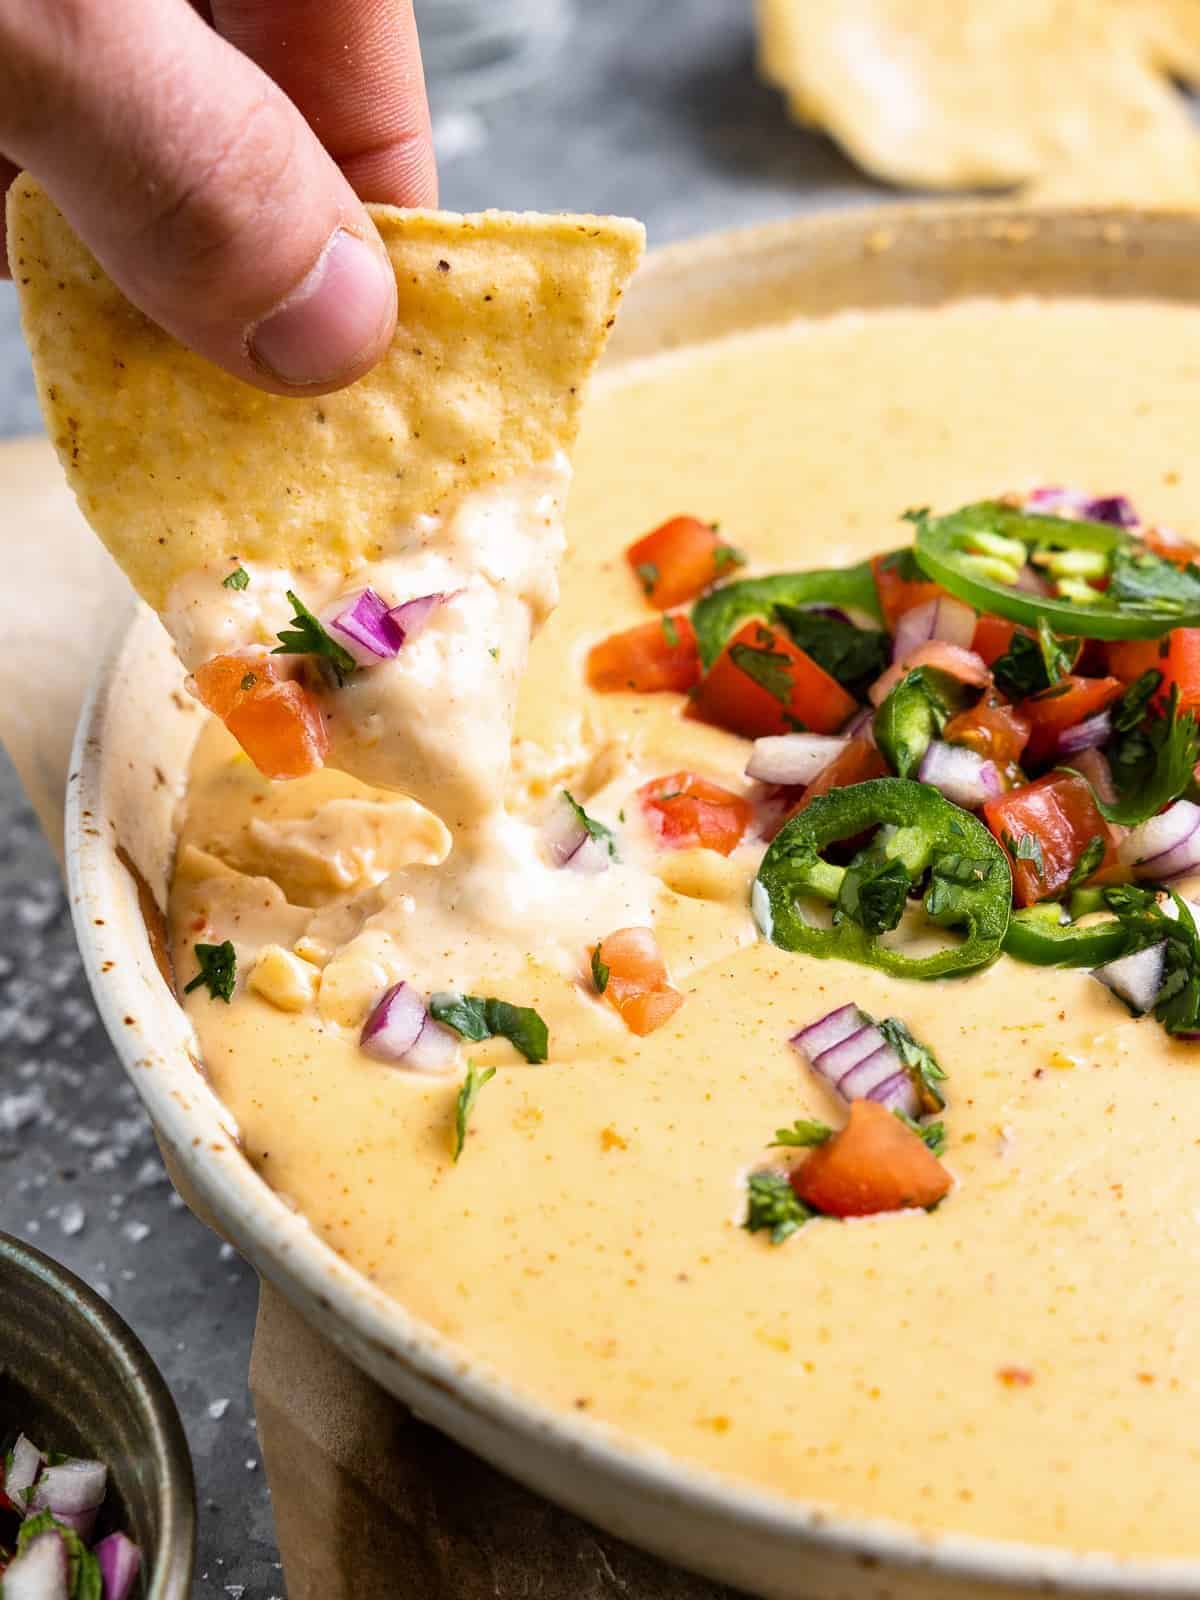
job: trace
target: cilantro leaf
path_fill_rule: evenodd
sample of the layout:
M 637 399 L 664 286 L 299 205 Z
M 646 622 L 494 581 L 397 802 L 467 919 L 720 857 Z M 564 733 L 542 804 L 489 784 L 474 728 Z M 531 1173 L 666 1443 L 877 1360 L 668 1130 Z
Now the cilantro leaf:
M 479 1071 L 472 1062 L 468 1062 L 467 1073 L 456 1099 L 454 1160 L 456 1164 L 464 1149 L 470 1116 L 479 1093 L 486 1084 L 496 1073 L 496 1068 L 492 1067 Z
M 1047 687 L 1051 687 L 1071 672 L 1082 650 L 1082 641 L 1078 639 L 1062 640 L 1055 635 L 1044 617 L 1039 617 L 1037 625 L 1038 648 L 1041 654 L 1047 682 Z
M 907 1026 L 901 1019 L 892 1017 L 877 1023 L 879 1030 L 899 1056 L 917 1091 L 923 1108 L 930 1112 L 943 1109 L 945 1100 L 938 1086 L 947 1076 L 930 1050 L 914 1038 Z
M 806 1119 L 797 1119 L 791 1128 L 778 1129 L 771 1147 L 810 1148 L 825 1143 L 833 1136 L 834 1130 L 829 1126 L 818 1120 Z
M 1192 563 L 1182 568 L 1148 550 L 1130 544 L 1117 546 L 1113 554 L 1108 594 L 1124 611 L 1174 614 L 1181 617 L 1200 612 L 1200 567 Z
M 1109 747 L 1109 759 L 1119 798 L 1111 803 L 1094 796 L 1096 807 L 1108 821 L 1133 827 L 1153 816 L 1188 788 L 1200 751 L 1200 736 L 1194 711 L 1180 713 L 1178 687 L 1173 684 L 1167 706 L 1143 726 L 1126 732 Z
M 769 1229 L 772 1245 L 780 1245 L 816 1214 L 796 1196 L 786 1175 L 778 1171 L 765 1170 L 751 1174 L 748 1180 L 747 1213 L 743 1227 L 752 1233 Z
M 1096 835 L 1090 838 L 1070 875 L 1066 886 L 1068 890 L 1075 889 L 1085 882 L 1100 866 L 1104 859 L 1106 851 L 1106 841 L 1102 835 Z
M 240 681 L 240 687 L 243 692 L 247 692 L 254 687 L 257 682 L 257 675 L 251 671 L 247 671 Z
M 658 566 L 651 562 L 638 563 L 634 569 L 646 595 L 650 595 L 659 581 L 660 573 Z
M 1119 733 L 1132 731 L 1142 722 L 1149 710 L 1150 703 L 1162 683 L 1163 674 L 1155 669 L 1150 669 L 1135 679 L 1110 709 L 1110 718 L 1113 731 Z
M 879 676 L 888 662 L 890 647 L 888 635 L 881 630 L 856 628 L 853 624 L 817 611 L 778 602 L 772 609 L 772 617 L 780 623 L 797 646 L 839 683 L 851 690 L 862 687 Z
M 713 561 L 719 577 L 725 570 L 744 566 L 747 561 L 746 554 L 736 547 L 723 542 L 713 549 Z
M 1008 648 L 992 665 L 996 685 L 1014 699 L 1023 699 L 1050 689 L 1072 670 L 1082 649 L 1082 641 L 1058 638 L 1043 618 L 1039 618 L 1036 638 L 1020 631 L 1014 632 Z
M 944 1152 L 947 1140 L 945 1124 L 940 1121 L 923 1124 L 915 1120 L 899 1109 L 893 1113 L 907 1128 L 921 1139 L 935 1156 L 941 1156 Z
M 196 943 L 193 948 L 200 968 L 197 974 L 184 988 L 184 993 L 189 993 L 202 986 L 206 987 L 211 999 L 219 999 L 228 1004 L 232 1000 L 236 979 L 237 953 L 231 940 L 226 940 L 219 944 Z
M 793 685 L 793 663 L 785 653 L 768 648 L 772 637 L 766 629 L 760 629 L 759 637 L 768 640 L 768 646 L 752 646 L 743 642 L 735 643 L 730 647 L 730 658 L 737 667 L 785 707 L 790 703 Z
M 277 654 L 310 654 L 316 656 L 330 668 L 340 688 L 356 672 L 357 664 L 351 653 L 333 639 L 320 621 L 304 604 L 292 590 L 285 592 L 294 610 L 291 627 L 279 630 L 277 637 L 282 642 L 271 652 Z
M 1189 904 L 1173 891 L 1168 892 L 1177 915 L 1168 917 L 1157 893 L 1128 884 L 1105 888 L 1104 902 L 1118 917 L 1130 941 L 1130 952 L 1161 943 L 1164 947 L 1163 973 L 1152 1013 L 1170 1035 L 1190 1035 L 1200 1031 L 1200 939 Z
M 591 960 L 591 971 L 594 985 L 598 994 L 603 994 L 607 987 L 610 974 L 610 967 L 601 959 L 601 947 L 598 943 L 592 951 Z
M 536 1064 L 546 1061 L 548 1053 L 548 1030 L 541 1016 L 532 1008 L 516 1006 L 502 1000 L 443 991 L 432 995 L 429 1005 L 430 1014 L 438 1021 L 448 1026 L 470 1041 L 479 1042 L 497 1036 L 507 1038 L 527 1061 Z
M 244 567 L 239 566 L 225 577 L 222 581 L 222 586 L 232 590 L 239 591 L 244 590 L 248 587 L 250 580 L 249 574 Z
M 568 791 L 564 789 L 562 795 L 574 813 L 577 820 L 590 836 L 606 846 L 610 857 L 614 860 L 618 860 L 615 835 L 607 826 L 590 816 Z
M 1044 856 L 1040 839 L 1033 833 L 1027 832 L 1015 837 L 1006 830 L 1002 835 L 1002 842 L 1015 860 L 1031 862 L 1038 880 L 1044 881 L 1045 876 Z
M 838 890 L 836 913 L 856 923 L 873 936 L 895 929 L 901 919 L 913 881 L 903 862 L 897 859 L 885 860 L 877 848 L 869 847 L 856 855 L 847 868 Z

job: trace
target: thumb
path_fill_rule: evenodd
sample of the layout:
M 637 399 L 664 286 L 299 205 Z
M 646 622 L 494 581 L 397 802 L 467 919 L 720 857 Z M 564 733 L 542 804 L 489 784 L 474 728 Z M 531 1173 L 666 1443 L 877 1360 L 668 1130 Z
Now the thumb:
M 379 359 L 395 327 L 396 297 L 394 274 L 376 230 L 349 184 L 289 99 L 269 78 L 210 29 L 184 0 L 73 0 L 68 4 L 22 6 L 0 15 L 0 149 L 38 177 L 117 284 L 149 316 L 193 349 L 250 383 L 277 393 L 320 393 L 352 381 Z

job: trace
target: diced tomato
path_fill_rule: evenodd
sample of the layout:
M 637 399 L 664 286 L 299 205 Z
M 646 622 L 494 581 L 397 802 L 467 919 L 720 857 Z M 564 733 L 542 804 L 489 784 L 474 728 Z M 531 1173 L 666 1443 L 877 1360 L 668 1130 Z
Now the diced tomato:
M 590 649 L 587 661 L 587 682 L 592 689 L 603 692 L 630 690 L 643 693 L 662 691 L 688 692 L 699 680 L 701 671 L 696 636 L 690 620 L 685 614 L 677 614 L 636 626 L 601 641 Z
M 750 801 L 685 770 L 642 785 L 638 792 L 645 813 L 661 845 L 671 849 L 706 848 L 727 856 L 738 845 L 752 819 L 753 811 Z
M 1116 864 L 1113 835 L 1095 805 L 1090 784 L 1075 772 L 1054 771 L 997 799 L 987 802 L 983 809 L 987 825 L 1009 854 L 1016 902 L 1023 906 L 1057 898 L 1065 889 L 1086 848 L 1097 835 L 1105 841 L 1105 855 L 1097 871 L 1106 871 Z
M 889 770 L 885 759 L 874 744 L 866 738 L 854 738 L 834 760 L 821 770 L 805 790 L 803 795 L 784 820 L 800 813 L 819 795 L 874 778 L 886 776 Z
M 749 738 L 802 730 L 832 734 L 855 712 L 856 702 L 836 681 L 791 641 L 782 629 L 751 620 L 743 625 L 728 643 L 696 689 L 690 714 Z
M 951 1187 L 950 1175 L 922 1140 L 883 1105 L 871 1100 L 856 1100 L 851 1104 L 848 1123 L 826 1143 L 817 1147 L 791 1174 L 792 1188 L 802 1201 L 822 1213 L 838 1217 L 861 1216 L 916 1207 L 929 1208 L 942 1199 Z
M 1181 709 L 1200 710 L 1200 628 L 1180 628 L 1170 632 L 1166 658 L 1157 663 L 1164 672 L 1164 679 L 1160 693 L 1164 700 L 1173 685 L 1178 688 Z
M 721 538 L 717 528 L 692 516 L 677 516 L 665 522 L 629 547 L 625 554 L 649 601 L 663 609 L 680 604 L 694 597 L 742 563 L 742 555 Z
M 1003 768 L 1019 762 L 1031 734 L 1031 722 L 1015 708 L 994 693 L 983 697 L 977 705 L 957 714 L 946 723 L 942 736 L 946 742 L 966 746 Z
M 1010 649 L 1014 634 L 1018 631 L 1018 625 L 1006 619 L 989 614 L 983 614 L 978 617 L 970 648 L 977 655 L 990 667 Z
M 944 596 L 947 592 L 936 582 L 920 579 L 909 579 L 902 576 L 899 564 L 893 561 L 889 566 L 889 557 L 876 555 L 871 563 L 881 610 L 888 629 L 894 632 L 896 623 L 905 612 L 932 599 Z
M 597 948 L 598 961 L 608 968 L 607 984 L 603 992 L 633 1033 L 645 1036 L 664 1024 L 683 1003 L 683 996 L 670 985 L 666 968 L 651 930 L 647 928 L 633 927 L 615 931 L 604 938 Z
M 1124 685 L 1115 677 L 1094 678 L 1066 675 L 1049 689 L 1020 703 L 1017 708 L 1019 715 L 1030 723 L 1031 731 L 1026 753 L 1028 762 L 1035 764 L 1048 760 L 1054 755 L 1059 737 L 1066 730 L 1102 710 L 1121 695 Z
M 1102 646 L 1106 670 L 1125 684 L 1130 684 L 1149 670 L 1165 670 L 1165 662 L 1160 653 L 1160 641 L 1132 639 L 1108 641 Z
M 1148 527 L 1140 530 L 1137 536 L 1151 551 L 1168 561 L 1183 566 L 1200 561 L 1200 549 L 1181 536 L 1166 528 Z
M 270 656 L 218 656 L 201 665 L 193 675 L 201 701 L 220 718 L 264 776 L 277 780 L 303 776 L 321 769 L 329 746 L 328 732 L 315 699 L 300 682 L 281 678 Z

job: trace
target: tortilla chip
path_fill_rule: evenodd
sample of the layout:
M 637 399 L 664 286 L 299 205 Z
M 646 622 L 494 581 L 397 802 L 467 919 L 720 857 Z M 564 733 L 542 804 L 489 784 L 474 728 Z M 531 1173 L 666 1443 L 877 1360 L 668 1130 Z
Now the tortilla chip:
M 380 553 L 393 530 L 488 483 L 501 482 L 572 445 L 585 383 L 602 350 L 622 291 L 644 247 L 642 226 L 626 219 L 490 212 L 475 216 L 369 207 L 396 269 L 400 308 L 399 330 L 380 365 L 348 389 L 308 400 L 262 394 L 189 351 L 133 307 L 115 287 L 36 182 L 24 174 L 12 185 L 8 205 L 9 250 L 46 424 L 85 515 L 147 602 L 161 610 L 173 583 L 187 571 L 216 561 L 261 560 L 296 570 L 313 565 L 351 570 Z
M 821 126 L 867 171 L 896 183 L 938 188 L 1026 186 L 1026 197 L 1040 201 L 1188 205 L 1200 202 L 1200 143 L 1185 100 L 1171 80 L 1200 81 L 1200 4 L 1195 0 L 841 0 L 831 5 L 813 5 L 810 0 L 758 0 L 761 71 L 785 92 L 796 120 Z

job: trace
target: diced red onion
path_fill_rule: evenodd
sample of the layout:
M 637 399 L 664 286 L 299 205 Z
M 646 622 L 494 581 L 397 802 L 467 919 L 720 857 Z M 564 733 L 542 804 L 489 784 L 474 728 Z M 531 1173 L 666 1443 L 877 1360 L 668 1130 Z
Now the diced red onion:
M 1031 492 L 1026 501 L 1026 508 L 1040 513 L 1051 514 L 1081 514 L 1088 498 L 1078 492 L 1059 486 L 1042 486 Z
M 1079 752 L 1071 761 L 1071 766 L 1089 782 L 1097 797 L 1110 805 L 1117 800 L 1117 793 L 1110 766 L 1106 757 L 1098 748 L 1088 748 Z
M 784 735 L 763 737 L 755 741 L 745 769 L 746 776 L 766 783 L 787 786 L 806 786 L 828 765 L 845 750 L 849 742 L 847 738 L 805 733 L 793 733 Z
M 401 980 L 386 991 L 365 1022 L 360 1037 L 360 1048 L 375 1059 L 421 1071 L 434 1072 L 448 1069 L 456 1058 L 456 1043 L 453 1035 L 430 1017 L 420 996 L 412 986 Z
M 607 870 L 612 858 L 607 844 L 590 833 L 566 795 L 560 792 L 554 808 L 543 830 L 543 840 L 552 863 L 559 867 L 569 867 L 573 870 L 591 875 Z
M 948 799 L 965 809 L 974 810 L 990 800 L 998 798 L 1004 791 L 1003 778 L 995 763 L 969 748 L 932 740 L 917 771 L 920 780 L 936 788 Z
M 39 1449 L 22 1433 L 12 1448 L 10 1465 L 5 1475 L 3 1487 L 9 1498 L 20 1504 L 25 1504 L 26 1493 L 33 1485 L 42 1467 L 44 1459 Z
M 1074 516 L 1123 528 L 1136 526 L 1139 519 L 1129 499 L 1123 495 L 1092 497 L 1080 492 L 1056 486 L 1046 486 L 1034 490 L 1026 502 L 1027 509 L 1046 514 Z
M 388 616 L 392 624 L 399 632 L 399 646 L 412 642 L 423 630 L 433 612 L 449 598 L 446 593 L 438 592 L 408 600 L 389 610 Z
M 1112 734 L 1111 714 L 1105 709 L 1064 730 L 1058 737 L 1056 751 L 1057 755 L 1074 755 L 1088 749 L 1094 749 L 1106 744 Z
M 611 863 L 612 857 L 606 841 L 589 834 L 569 862 L 569 869 L 587 875 L 594 875 L 606 871 Z
M 844 1005 L 794 1034 L 790 1042 L 825 1081 L 847 1102 L 857 1099 L 871 1099 L 917 1118 L 921 1108 L 916 1086 L 896 1051 L 886 1040 L 880 1030 L 853 1004 Z
M 1052 592 L 1052 585 L 1033 567 L 1026 562 L 1021 568 L 1014 582 L 1013 587 L 1023 592 L 1042 597 L 1048 597 Z
M 1162 986 L 1166 940 L 1093 969 L 1093 976 L 1116 994 L 1139 1014 L 1147 1013 L 1154 1007 Z
M 67 1515 L 94 1510 L 104 1501 L 107 1484 L 107 1470 L 104 1464 L 93 1460 L 71 1459 L 56 1465 L 45 1467 L 37 1481 L 29 1504 L 34 1511 L 49 1510 L 58 1515 Z
M 76 1512 L 66 1512 L 54 1513 L 56 1520 L 66 1526 L 72 1529 L 86 1542 L 90 1539 L 95 1525 L 98 1513 L 97 1508 Z M 29 1515 L 37 1514 L 31 1511 Z
M 937 639 L 966 649 L 970 647 L 976 627 L 976 614 L 971 607 L 952 597 L 942 596 L 907 610 L 898 620 L 893 640 L 893 661 L 900 661 L 922 644 Z
M 1087 502 L 1084 515 L 1090 520 L 1122 528 L 1130 528 L 1138 525 L 1139 519 L 1129 499 L 1123 495 L 1096 497 Z
M 5 1570 L 2 1582 L 4 1600 L 68 1600 L 69 1561 L 62 1537 L 54 1531 L 48 1531 L 31 1540 Z
M 93 1552 L 99 1564 L 103 1583 L 103 1600 L 128 1600 L 141 1566 L 140 1548 L 122 1532 L 116 1532 L 97 1542 Z
M 386 604 L 371 587 L 364 589 L 325 620 L 325 626 L 354 658 L 360 667 L 376 665 L 382 660 L 393 658 L 405 641 L 404 630 L 398 626 Z
M 789 1042 L 811 1062 L 818 1056 L 862 1028 L 867 1020 L 855 1004 L 848 1003 L 796 1032 Z
M 1119 857 L 1124 864 L 1132 866 L 1136 877 L 1163 880 L 1178 876 L 1200 867 L 1200 806 L 1186 800 L 1178 800 L 1165 811 L 1133 829 L 1119 846 Z
M 848 740 L 861 735 L 873 741 L 873 729 L 874 707 L 869 704 L 861 707 L 857 710 L 840 731 L 838 738 Z

